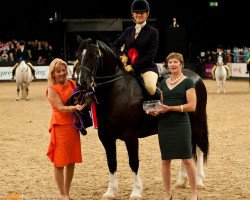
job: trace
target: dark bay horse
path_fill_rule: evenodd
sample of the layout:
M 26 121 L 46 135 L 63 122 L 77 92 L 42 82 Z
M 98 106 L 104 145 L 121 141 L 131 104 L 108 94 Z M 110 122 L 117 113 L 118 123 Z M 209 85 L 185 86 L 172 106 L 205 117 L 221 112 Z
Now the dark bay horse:
M 98 40 L 94 42 L 90 39 L 83 39 L 78 35 L 79 47 L 77 57 L 79 64 L 79 73 L 77 77 L 77 84 L 81 89 L 89 91 L 95 91 L 97 102 L 96 106 L 98 125 L 98 135 L 105 149 L 110 174 L 107 192 L 103 195 L 103 199 L 114 199 L 118 188 L 118 182 L 116 174 L 117 170 L 116 140 L 119 139 L 124 141 L 127 149 L 130 167 L 132 171 L 133 183 L 132 193 L 130 195 L 130 199 L 142 199 L 142 183 L 138 172 L 139 166 L 139 156 L 138 148 L 139 138 L 146 137 L 157 133 L 157 118 L 146 114 L 143 110 L 144 93 L 136 78 L 132 74 L 124 72 L 123 65 L 110 48 L 104 43 Z M 194 80 L 197 94 L 197 107 L 196 112 L 190 114 L 193 137 L 193 153 L 195 158 L 197 158 L 198 177 L 198 185 L 203 186 L 204 171 L 203 170 L 203 161 L 206 161 L 208 153 L 208 135 L 206 111 L 207 93 L 205 86 L 200 77 L 194 72 L 187 70 L 183 70 L 184 74 Z M 185 183 L 187 175 L 182 165 L 177 186 L 180 186 Z

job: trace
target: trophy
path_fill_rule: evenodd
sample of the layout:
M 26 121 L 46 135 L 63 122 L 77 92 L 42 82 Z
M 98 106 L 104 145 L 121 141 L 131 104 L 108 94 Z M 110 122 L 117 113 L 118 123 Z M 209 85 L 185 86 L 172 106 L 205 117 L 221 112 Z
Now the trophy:
M 143 110 L 147 113 L 150 111 L 156 111 L 162 108 L 161 107 L 162 104 L 160 100 L 152 100 L 150 101 L 144 101 L 143 104 Z

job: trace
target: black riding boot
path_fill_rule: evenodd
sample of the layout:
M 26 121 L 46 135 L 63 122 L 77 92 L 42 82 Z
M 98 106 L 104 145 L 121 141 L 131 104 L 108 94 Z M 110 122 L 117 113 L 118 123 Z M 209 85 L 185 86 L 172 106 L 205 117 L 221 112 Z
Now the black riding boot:
M 158 88 L 157 87 L 155 94 L 151 96 L 152 100 L 161 100 L 161 90 Z
M 12 79 L 14 79 L 15 73 L 15 69 L 13 69 L 12 72 Z
M 32 74 L 34 78 L 35 79 L 36 79 L 35 72 L 35 71 L 32 67 L 31 69 Z

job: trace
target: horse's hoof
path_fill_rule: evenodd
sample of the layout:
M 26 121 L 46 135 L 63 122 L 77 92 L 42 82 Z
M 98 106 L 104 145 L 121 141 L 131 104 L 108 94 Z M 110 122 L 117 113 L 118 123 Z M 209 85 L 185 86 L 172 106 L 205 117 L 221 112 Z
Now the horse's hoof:
M 175 188 L 178 189 L 185 189 L 187 187 L 186 184 L 175 184 Z
M 186 188 L 187 183 L 188 179 L 187 177 L 181 180 L 178 180 L 176 184 L 175 183 L 175 188 L 179 189 Z
M 142 200 L 142 197 L 130 197 L 130 199 L 128 200 Z
M 16 101 L 17 101 L 21 100 L 17 98 Z
M 103 197 L 105 196 L 103 196 L 101 200 L 116 200 L 116 198 L 115 197 L 107 196 Z
M 205 185 L 202 183 L 200 183 L 196 185 L 196 188 L 199 189 L 205 189 Z

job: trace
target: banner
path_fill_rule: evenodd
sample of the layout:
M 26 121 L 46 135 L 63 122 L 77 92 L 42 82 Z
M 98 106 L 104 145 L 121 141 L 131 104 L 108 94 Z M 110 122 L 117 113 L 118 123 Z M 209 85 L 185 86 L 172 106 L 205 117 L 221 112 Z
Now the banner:
M 36 75 L 37 80 L 38 79 L 47 79 L 48 72 L 49 68 L 49 66 L 34 66 Z M 12 71 L 13 67 L 0 67 L 0 80 L 11 80 L 12 76 Z M 68 65 L 68 66 L 70 70 L 70 74 L 72 77 L 73 69 L 73 65 Z
M 228 65 L 231 71 L 231 76 L 234 77 L 247 77 L 245 78 L 249 77 L 249 74 L 247 72 L 247 63 L 229 63 L 226 65 Z

